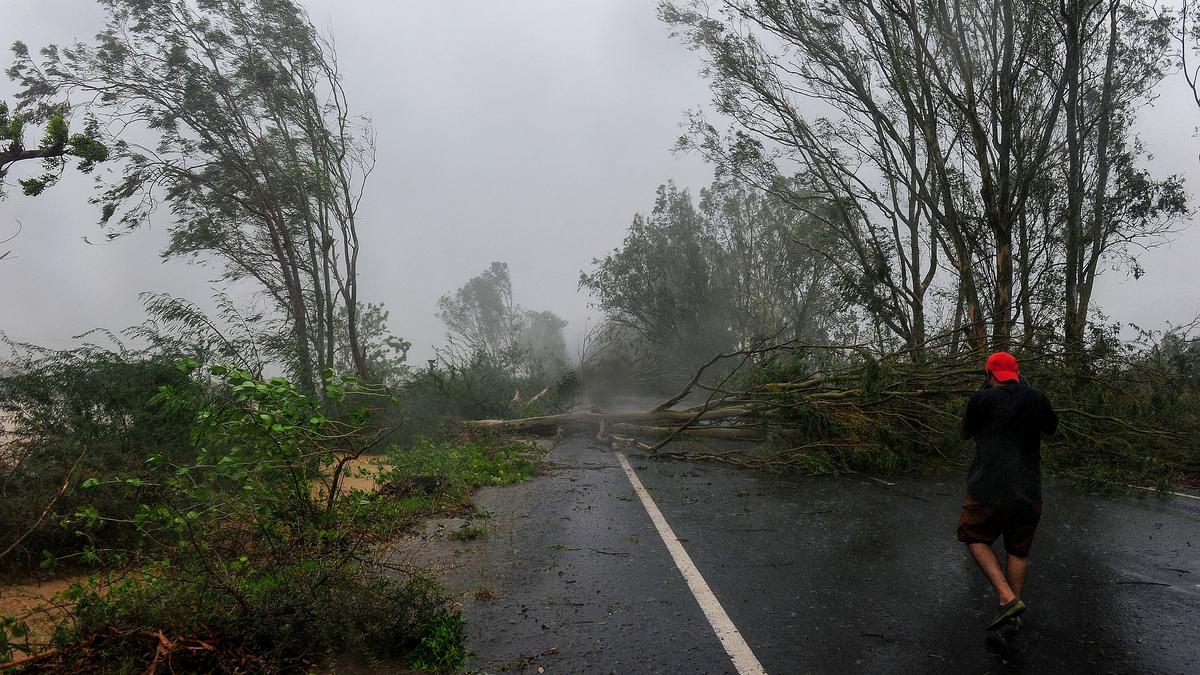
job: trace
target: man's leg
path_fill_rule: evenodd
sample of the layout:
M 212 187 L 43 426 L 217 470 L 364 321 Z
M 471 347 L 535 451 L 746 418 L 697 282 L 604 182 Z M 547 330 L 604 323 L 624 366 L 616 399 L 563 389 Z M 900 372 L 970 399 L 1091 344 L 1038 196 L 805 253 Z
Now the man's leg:
M 998 593 L 1000 606 L 1007 604 L 1017 597 L 1005 576 L 998 559 L 990 545 L 984 543 L 974 542 L 968 544 L 968 549 L 978 566 Z M 1022 568 L 1022 581 L 1024 571 Z
M 1006 579 L 1012 591 L 1016 597 L 1021 597 L 1028 564 L 1028 557 L 1019 557 L 1009 553 L 1006 560 Z
M 1006 570 L 1007 581 L 1017 597 L 1021 598 L 1028 565 L 1028 556 L 1040 518 L 1042 508 L 1041 501 L 1030 503 L 1027 508 L 1016 510 L 1005 524 L 1003 531 L 1004 544 L 1007 553 Z

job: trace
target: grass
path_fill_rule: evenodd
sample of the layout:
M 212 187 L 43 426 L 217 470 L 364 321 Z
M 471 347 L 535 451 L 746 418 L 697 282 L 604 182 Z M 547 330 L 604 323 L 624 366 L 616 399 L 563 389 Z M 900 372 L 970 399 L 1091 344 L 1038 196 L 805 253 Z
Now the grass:
M 389 452 L 386 469 L 378 476 L 381 485 L 410 479 L 415 476 L 440 478 L 442 482 L 441 495 L 445 499 L 462 503 L 469 502 L 471 492 L 477 487 L 512 484 L 523 481 L 537 473 L 544 451 L 533 444 L 505 439 L 485 439 L 446 444 L 424 439 L 407 449 L 394 448 Z
M 294 566 L 238 578 L 240 594 L 249 600 L 253 616 L 269 616 L 272 608 L 295 606 L 292 613 L 316 619 L 301 642 L 318 646 L 318 653 L 392 653 L 420 669 L 433 672 L 456 672 L 469 657 L 461 614 L 445 602 L 437 582 L 416 577 L 400 580 L 378 575 L 366 567 L 333 572 L 315 568 L 321 560 L 297 560 Z M 384 461 L 371 461 L 370 473 L 339 496 L 338 511 L 353 512 L 354 537 L 384 545 L 411 526 L 433 515 L 455 513 L 471 519 L 449 536 L 466 542 L 488 534 L 481 521 L 492 515 L 472 506 L 472 492 L 480 486 L 513 484 L 537 474 L 544 451 L 536 445 L 504 439 L 484 438 L 441 443 L 425 440 L 408 449 L 393 448 Z M 95 644 L 108 666 L 135 666 L 145 660 L 146 645 L 131 642 L 118 630 L 143 625 L 168 626 L 184 635 L 205 635 L 214 626 L 245 627 L 207 582 L 198 578 L 195 587 L 139 578 L 125 578 L 119 593 L 102 594 L 89 587 L 74 590 L 70 597 L 61 593 L 59 601 L 71 601 L 76 616 L 55 642 L 62 644 Z M 269 622 L 260 622 L 246 649 L 296 641 L 296 635 L 273 635 Z M 24 627 L 0 617 L 0 656 L 10 651 L 6 642 L 21 640 Z M 190 664 L 199 670 L 219 669 L 229 664 L 211 659 Z M 58 665 L 67 666 L 83 653 L 69 652 Z M 319 586 L 308 582 L 314 576 L 334 579 Z M 180 622 L 187 615 L 197 616 L 203 625 Z M 299 604 L 293 601 L 307 589 L 313 591 Z M 183 615 L 176 609 L 185 605 L 194 609 Z
M 486 536 L 487 532 L 486 528 L 469 522 L 465 522 L 456 530 L 452 531 L 449 535 L 450 538 L 459 541 L 469 541 L 481 538 Z

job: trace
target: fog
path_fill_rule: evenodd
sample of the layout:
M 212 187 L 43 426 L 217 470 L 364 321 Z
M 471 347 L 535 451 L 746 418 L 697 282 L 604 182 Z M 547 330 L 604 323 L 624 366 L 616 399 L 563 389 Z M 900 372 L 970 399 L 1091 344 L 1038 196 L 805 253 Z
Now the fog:
M 362 298 L 390 308 L 392 331 L 412 341 L 410 360 L 420 363 L 444 340 L 444 330 L 435 315 L 437 299 L 497 260 L 509 263 L 516 301 L 527 308 L 552 311 L 569 321 L 568 346 L 573 346 L 589 313 L 587 297 L 576 290 L 579 272 L 620 242 L 633 213 L 650 209 L 657 185 L 670 179 L 695 191 L 711 182 L 712 172 L 698 157 L 671 153 L 685 110 L 703 105 L 709 97 L 698 57 L 669 36 L 647 0 L 476 2 L 405 2 L 308 0 L 312 20 L 334 35 L 351 106 L 374 119 L 378 134 L 378 161 L 360 214 Z M 159 259 L 169 215 L 162 211 L 153 226 L 100 246 L 83 241 L 103 241 L 90 177 L 68 172 L 61 183 L 39 198 L 26 198 L 14 189 L 0 205 L 0 239 L 22 232 L 5 246 L 13 257 L 0 263 L 0 328 L 14 338 L 55 346 L 68 344 L 72 336 L 93 327 L 122 328 L 142 320 L 139 292 L 153 289 L 204 301 L 219 270 Z M 1140 257 L 1147 274 L 1137 281 L 1119 271 L 1103 275 L 1096 292 L 1097 302 L 1111 318 L 1153 328 L 1189 320 L 1200 312 L 1194 259 L 1200 251 L 1200 229 L 1193 229 Z M 1200 186 L 1200 141 L 1193 132 L 1200 114 L 1180 75 L 1172 75 L 1142 123 L 1147 149 L 1155 154 L 1155 174 L 1184 173 L 1193 192 Z M 23 40 L 34 50 L 47 43 L 89 38 L 101 24 L 102 14 L 94 3 L 77 0 L 6 0 L 0 43 Z M 0 78 L 0 99 L 13 99 L 13 84 Z M 9 177 L 10 184 L 38 168 L 16 166 Z M 249 301 L 250 290 L 235 290 L 235 296 Z

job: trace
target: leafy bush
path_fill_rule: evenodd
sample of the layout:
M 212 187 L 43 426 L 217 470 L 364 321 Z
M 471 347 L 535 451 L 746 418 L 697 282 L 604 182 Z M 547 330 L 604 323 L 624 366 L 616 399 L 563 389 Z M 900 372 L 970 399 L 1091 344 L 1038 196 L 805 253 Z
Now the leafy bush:
M 174 461 L 181 461 L 187 449 L 189 429 L 197 410 L 183 405 L 168 406 L 149 402 L 164 385 L 181 392 L 198 386 L 177 364 L 179 354 L 160 351 L 137 351 L 91 345 L 69 350 L 53 350 L 5 341 L 14 354 L 7 374 L 0 378 L 0 414 L 10 426 L 0 452 L 0 551 L 12 550 L 0 563 L 10 568 L 46 560 L 76 561 L 96 550 L 119 548 L 135 536 L 135 529 L 120 520 L 95 520 L 85 532 L 78 527 L 74 514 L 88 505 L 110 514 L 127 512 L 156 492 L 145 463 L 146 450 L 154 447 Z M 88 480 L 116 473 L 140 485 L 134 490 L 129 482 L 119 488 L 111 484 L 83 495 L 79 487 Z M 49 559 L 42 551 L 55 551 Z
M 347 651 L 379 655 L 398 655 L 421 644 L 431 618 L 448 611 L 440 591 L 424 579 L 389 574 L 367 532 L 375 525 L 371 496 L 342 487 L 348 466 L 383 436 L 362 407 L 336 419 L 325 414 L 323 405 L 281 378 L 264 381 L 243 370 L 212 365 L 207 372 L 216 380 L 208 387 L 164 385 L 151 403 L 165 410 L 197 410 L 186 445 L 188 453 L 157 451 L 145 458 L 150 471 L 144 479 L 117 474 L 87 482 L 89 489 L 124 488 L 144 499 L 131 512 L 107 514 L 89 505 L 77 526 L 86 531 L 112 518 L 130 523 L 140 540 L 122 553 L 137 569 L 103 590 L 88 584 L 70 591 L 78 602 L 74 621 L 55 634 L 63 659 L 86 652 L 89 665 L 106 669 L 124 668 L 131 659 L 158 658 L 159 652 L 141 650 L 124 638 L 155 631 L 216 646 L 212 654 L 192 654 L 199 670 L 226 667 L 225 659 L 251 658 L 251 669 L 266 672 L 301 668 L 330 652 Z M 326 394 L 336 401 L 354 393 L 366 394 L 354 379 L 324 372 Z M 197 372 L 198 362 L 185 362 L 184 373 Z M 98 639 L 110 648 L 96 649 Z
M 473 488 L 486 485 L 502 485 L 520 482 L 536 473 L 543 453 L 539 448 L 523 442 L 486 437 L 481 439 L 448 444 L 422 439 L 410 449 L 395 447 L 389 452 L 388 463 L 390 468 L 381 473 L 379 480 L 384 484 L 402 480 L 412 476 L 437 476 L 442 482 L 440 493 L 450 500 L 461 502 L 468 498 Z
M 410 658 L 413 666 L 420 670 L 441 673 L 458 672 L 472 654 L 465 647 L 465 633 L 461 613 L 440 612 L 427 624 L 425 633 L 422 637 L 419 646 L 413 650 Z

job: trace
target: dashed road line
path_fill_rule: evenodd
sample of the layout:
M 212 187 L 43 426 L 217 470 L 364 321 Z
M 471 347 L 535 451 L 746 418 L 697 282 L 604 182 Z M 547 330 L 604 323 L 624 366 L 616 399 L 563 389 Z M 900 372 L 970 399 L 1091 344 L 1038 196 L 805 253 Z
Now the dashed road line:
M 732 662 L 739 675 L 765 675 L 764 669 L 707 584 L 634 471 L 623 453 L 615 450 L 616 456 L 624 471 L 672 558 Z

